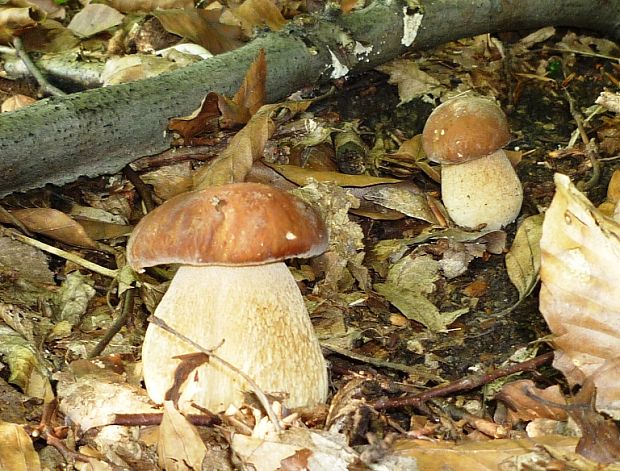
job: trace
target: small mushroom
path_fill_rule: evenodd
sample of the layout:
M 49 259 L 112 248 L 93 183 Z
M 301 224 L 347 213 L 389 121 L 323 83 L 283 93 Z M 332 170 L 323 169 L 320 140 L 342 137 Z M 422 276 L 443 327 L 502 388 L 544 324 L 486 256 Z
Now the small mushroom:
M 266 185 L 253 183 L 237 183 L 183 194 L 169 200 L 143 218 L 132 233 L 127 246 L 128 263 L 136 270 L 155 265 L 175 263 L 181 265 L 154 314 L 174 329 L 233 365 L 253 379 L 265 393 L 284 393 L 287 407 L 309 406 L 326 401 L 327 375 L 325 362 L 300 291 L 288 268 L 282 261 L 287 258 L 317 256 L 326 249 L 328 239 L 324 223 L 314 210 L 290 194 Z M 230 405 L 241 405 L 251 388 L 240 375 L 212 360 L 195 369 L 181 388 L 179 408 L 190 411 L 191 402 L 215 412 L 224 410 Z M 155 403 L 162 403 L 173 383 L 179 360 L 174 357 L 196 351 L 193 347 L 154 324 L 149 324 L 142 349 L 144 378 L 148 394 Z
M 474 228 L 485 225 L 487 229 L 498 229 L 514 221 L 520 212 L 523 198 L 522 185 L 502 147 L 506 145 L 510 139 L 510 133 L 506 117 L 499 106 L 490 100 L 479 97 L 466 96 L 449 100 L 437 107 L 428 118 L 423 131 L 423 147 L 430 160 L 441 163 L 441 181 L 442 199 L 449 215 L 456 224 L 468 228 Z

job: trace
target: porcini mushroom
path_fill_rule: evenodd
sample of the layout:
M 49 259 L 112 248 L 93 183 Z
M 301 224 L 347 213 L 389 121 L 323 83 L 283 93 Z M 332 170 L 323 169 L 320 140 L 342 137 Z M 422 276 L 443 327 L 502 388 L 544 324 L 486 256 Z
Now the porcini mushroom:
M 498 229 L 514 221 L 519 213 L 521 208 L 523 197 L 522 185 L 503 149 L 510 139 L 510 133 L 506 117 L 500 107 L 490 100 L 481 97 L 465 96 L 448 100 L 436 108 L 428 118 L 423 131 L 423 147 L 430 160 L 441 163 L 441 183 L 442 199 L 448 213 L 455 223 L 466 228 L 474 228 L 484 225 L 486 229 Z
M 136 270 L 155 265 L 175 263 L 181 265 L 154 314 L 174 329 L 244 372 L 267 393 L 284 393 L 287 398 L 284 402 L 288 407 L 307 406 L 325 402 L 327 393 L 326 365 L 299 289 L 289 270 L 282 260 L 293 257 L 312 257 L 325 251 L 328 241 L 325 225 L 315 211 L 302 201 L 285 192 L 263 184 L 236 183 L 183 194 L 169 200 L 144 217 L 133 230 L 127 248 L 128 263 Z M 190 411 L 191 402 L 215 412 L 223 411 L 230 405 L 240 406 L 251 389 L 240 375 L 212 360 L 197 368 L 181 389 L 179 408 Z M 196 351 L 190 345 L 151 323 L 147 328 L 142 351 L 144 378 L 148 394 L 154 402 L 161 404 L 173 383 L 179 360 L 172 357 Z

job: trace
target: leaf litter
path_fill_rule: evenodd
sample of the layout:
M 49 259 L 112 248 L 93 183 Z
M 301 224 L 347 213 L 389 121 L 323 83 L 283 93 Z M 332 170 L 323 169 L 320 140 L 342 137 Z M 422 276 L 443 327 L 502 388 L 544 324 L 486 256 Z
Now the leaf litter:
M 616 350 L 599 347 L 613 345 L 616 321 L 599 319 L 613 310 L 614 225 L 605 218 L 614 214 L 617 199 L 609 198 L 607 212 L 600 214 L 559 176 L 557 198 L 589 215 L 579 240 L 553 260 L 569 269 L 545 267 L 545 240 L 563 240 L 567 218 L 544 219 L 536 213 L 551 203 L 553 170 L 567 173 L 575 180 L 586 179 L 589 169 L 580 146 L 547 160 L 544 136 L 566 135 L 552 124 L 526 118 L 538 95 L 558 101 L 550 50 L 592 67 L 590 57 L 614 56 L 618 49 L 607 41 L 547 29 L 520 39 L 484 35 L 439 47 L 430 58 L 400 59 L 382 69 L 399 88 L 362 122 L 344 117 L 352 110 L 329 97 L 323 111 L 310 100 L 266 105 L 261 87 L 267 74 L 259 58 L 235 97 L 207 96 L 200 114 L 170 125 L 179 135 L 178 145 L 190 145 L 204 139 L 221 143 L 223 151 L 210 163 L 192 159 L 170 173 L 148 170 L 158 203 L 188 189 L 253 178 L 267 178 L 290 189 L 318 206 L 330 229 L 330 251 L 305 265 L 292 264 L 329 357 L 334 378 L 333 410 L 288 411 L 276 408 L 285 431 L 277 435 L 262 412 L 251 405 L 222 415 L 223 428 L 217 439 L 203 440 L 204 429 L 166 403 L 163 411 L 151 407 L 141 387 L 138 354 L 144 327 L 141 304 L 154 308 L 171 272 L 156 270 L 137 277 L 123 271 L 123 238 L 140 216 L 137 189 L 119 176 L 53 190 L 51 200 L 4 199 L 12 217 L 1 222 L 18 226 L 80 255 L 67 262 L 62 251 L 46 255 L 46 245 L 31 246 L 2 232 L 11 257 L 3 259 L 0 293 L 9 292 L 19 307 L 3 304 L 2 359 L 9 380 L 25 395 L 44 400 L 48 410 L 56 397 L 60 410 L 42 416 L 39 436 L 96 469 L 143 464 L 170 469 L 198 469 L 220 447 L 233 449 L 241 463 L 260 469 L 346 469 L 363 463 L 377 469 L 434 469 L 451 465 L 495 469 L 501 463 L 548 463 L 554 460 L 588 469 L 617 460 L 614 424 L 599 413 L 617 418 Z M 515 105 L 515 144 L 531 153 L 516 153 L 531 203 L 516 226 L 503 231 L 468 232 L 453 227 L 441 208 L 437 169 L 419 149 L 419 128 L 397 118 L 471 87 Z M 236 47 L 241 36 L 264 24 L 277 30 L 284 20 L 281 11 L 297 9 L 292 3 L 278 10 L 274 3 L 256 1 L 237 8 L 197 12 L 178 2 L 162 2 L 176 9 L 153 13 L 167 30 L 194 41 L 216 53 Z M 542 296 L 541 307 L 553 335 L 554 363 L 569 383 L 583 386 L 574 396 L 558 377 L 549 372 L 547 381 L 559 383 L 543 390 L 531 379 L 509 380 L 484 406 L 470 384 L 491 384 L 483 372 L 490 367 L 519 371 L 519 363 L 499 361 L 547 333 L 539 320 L 517 322 L 516 316 L 534 316 L 539 273 L 546 289 L 555 289 L 554 276 L 562 274 L 562 285 L 575 287 L 565 301 L 566 289 Z M 126 289 L 137 281 L 141 292 L 130 321 L 115 336 L 102 357 L 86 361 L 89 349 L 107 330 L 85 322 L 99 309 L 116 318 L 127 304 Z M 39 469 L 38 457 L 22 433 L 37 422 L 22 416 L 29 426 L 2 423 L 15 438 L 19 453 L 0 452 L 0 462 L 16 463 L 14 469 Z M 53 207 L 55 197 L 74 198 L 90 220 L 90 225 Z M 614 118 L 606 114 L 599 132 L 606 155 L 614 152 Z M 343 128 L 361 146 L 343 161 L 336 148 Z M 511 51 L 517 85 L 511 92 L 501 72 L 508 47 Z M 70 428 L 80 446 L 72 451 L 64 445 L 59 412 L 70 420 Z M 99 208 L 95 196 L 102 190 L 127 204 L 125 209 Z M 122 288 L 99 275 L 87 275 L 87 258 L 111 276 L 123 273 Z M 162 424 L 152 437 L 136 434 L 140 420 L 155 420 Z M 582 438 L 558 436 L 569 414 Z M 581 305 L 579 312 L 591 325 L 557 319 Z M 369 86 L 358 107 L 389 88 L 382 83 L 379 90 Z M 311 160 L 319 155 L 332 155 L 328 172 Z M 463 376 L 465 370 L 482 372 L 479 381 Z M 150 12 L 159 2 L 141 2 L 138 8 Z M 395 183 L 404 177 L 416 183 L 415 189 Z M 525 133 L 534 124 L 542 128 L 531 139 Z M 306 125 L 286 134 L 295 118 Z M 418 405 L 412 410 L 395 405 L 400 400 Z M 596 436 L 613 437 L 602 448 Z M 128 419 L 139 421 L 132 426 L 114 424 Z M 504 435 L 509 429 L 510 439 L 479 440 Z M 533 55 L 531 48 L 542 44 L 545 48 Z M 128 12 L 118 1 L 110 7 Z M 334 153 L 309 152 L 323 147 Z M 297 152 L 304 159 L 291 165 Z M 511 248 L 504 254 L 507 234 Z M 101 427 L 90 436 L 84 431 Z M 339 94 L 357 94 L 344 88 Z

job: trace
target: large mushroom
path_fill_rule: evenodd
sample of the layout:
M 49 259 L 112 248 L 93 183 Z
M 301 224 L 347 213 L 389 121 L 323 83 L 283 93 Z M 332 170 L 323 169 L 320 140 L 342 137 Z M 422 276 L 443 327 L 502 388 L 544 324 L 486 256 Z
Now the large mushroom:
M 285 192 L 263 184 L 237 183 L 183 194 L 169 200 L 143 218 L 132 232 L 127 248 L 128 263 L 136 270 L 155 265 L 172 263 L 181 265 L 154 314 L 174 329 L 233 365 L 253 379 L 265 393 L 284 393 L 287 407 L 309 406 L 326 401 L 327 375 L 325 362 L 300 291 L 283 258 L 316 256 L 326 249 L 328 239 L 324 223 L 314 210 L 300 200 Z M 189 377 L 181 389 L 179 405 L 182 410 L 190 410 L 191 402 L 215 412 L 243 403 L 251 389 L 240 375 L 212 360 L 197 368 Z M 179 360 L 174 357 L 196 351 L 194 347 L 151 323 L 147 329 L 142 351 L 144 378 L 148 394 L 155 403 L 162 403 L 173 383 Z
M 502 149 L 510 139 L 510 133 L 506 117 L 500 107 L 488 99 L 471 96 L 464 96 L 447 101 L 436 108 L 428 118 L 423 131 L 423 147 L 430 160 L 441 163 L 441 183 L 442 199 L 448 213 L 454 222 L 460 226 L 474 228 L 484 225 L 486 229 L 498 229 L 514 221 L 520 212 L 523 198 L 522 186 L 518 177 L 505 153 Z

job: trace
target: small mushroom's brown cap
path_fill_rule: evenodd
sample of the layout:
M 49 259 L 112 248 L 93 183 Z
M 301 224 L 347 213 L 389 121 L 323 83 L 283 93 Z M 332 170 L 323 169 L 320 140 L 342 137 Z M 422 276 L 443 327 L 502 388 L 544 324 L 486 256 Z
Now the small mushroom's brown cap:
M 235 183 L 183 194 L 170 199 L 143 218 L 133 230 L 127 246 L 128 263 L 136 270 L 160 264 L 176 263 L 186 265 L 253 265 L 267 263 L 294 257 L 310 257 L 320 254 L 327 248 L 328 238 L 324 222 L 312 208 L 299 199 L 285 192 L 263 184 L 253 183 Z
M 423 131 L 423 147 L 430 160 L 444 164 L 456 164 L 473 160 L 490 154 L 504 147 L 510 141 L 510 131 L 506 117 L 500 107 L 491 100 L 479 97 L 466 96 L 449 100 L 437 107 L 428 118 Z

